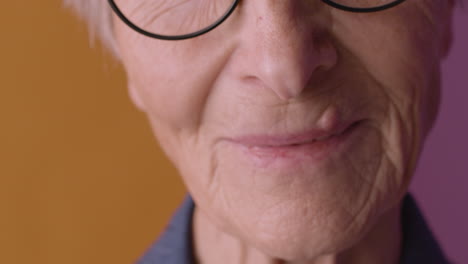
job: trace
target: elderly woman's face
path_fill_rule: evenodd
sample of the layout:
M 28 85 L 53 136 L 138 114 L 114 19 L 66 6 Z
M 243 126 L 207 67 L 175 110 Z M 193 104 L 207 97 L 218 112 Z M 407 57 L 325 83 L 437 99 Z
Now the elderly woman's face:
M 147 114 L 161 146 L 180 171 L 199 209 L 222 230 L 272 255 L 290 259 L 307 257 L 340 250 L 352 245 L 390 208 L 396 205 L 406 189 L 415 166 L 422 142 L 436 115 L 439 96 L 439 63 L 449 45 L 450 0 L 412 0 L 382 12 L 363 14 L 344 12 L 327 6 L 320 1 L 288 1 L 244 0 L 230 18 L 212 32 L 193 39 L 181 41 L 164 41 L 148 38 L 133 31 L 116 18 L 115 30 L 123 62 L 128 74 L 129 87 L 134 101 Z

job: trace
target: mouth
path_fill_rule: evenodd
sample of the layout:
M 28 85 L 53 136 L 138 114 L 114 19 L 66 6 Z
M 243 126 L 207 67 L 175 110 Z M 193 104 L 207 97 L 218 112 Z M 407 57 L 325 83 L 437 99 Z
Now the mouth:
M 321 142 L 340 135 L 344 133 L 349 129 L 357 125 L 362 121 L 356 121 L 354 122 L 350 122 L 339 126 L 333 129 L 328 130 L 322 129 L 311 129 L 305 132 L 283 135 L 260 134 L 243 136 L 231 140 L 234 142 L 243 145 L 247 147 L 258 147 L 263 148 L 273 147 L 278 147 L 297 146 L 305 144 L 311 144 L 317 142 Z
M 357 130 L 361 127 L 362 119 L 342 125 L 332 130 L 324 130 L 314 129 L 306 132 L 286 135 L 254 135 L 237 138 L 231 142 L 240 147 L 244 154 L 257 165 L 265 166 L 277 164 L 279 162 L 284 165 L 284 163 L 291 165 L 299 162 L 306 161 L 312 164 L 322 161 L 336 154 L 344 151 L 345 147 L 351 143 L 352 139 L 352 135 L 357 134 Z

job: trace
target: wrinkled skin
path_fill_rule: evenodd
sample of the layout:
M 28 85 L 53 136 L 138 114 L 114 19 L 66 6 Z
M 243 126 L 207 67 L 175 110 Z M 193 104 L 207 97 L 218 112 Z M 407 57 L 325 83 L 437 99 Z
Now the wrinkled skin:
M 115 31 L 122 61 L 127 72 L 130 93 L 135 104 L 147 114 L 155 134 L 164 150 L 177 167 L 197 205 L 197 214 L 204 219 L 199 222 L 214 224 L 212 229 L 235 239 L 243 249 L 254 248 L 262 255 L 296 263 L 313 263 L 322 256 L 337 254 L 355 246 L 377 225 L 383 221 L 382 216 L 398 207 L 410 181 L 424 140 L 436 117 L 439 100 L 439 64 L 449 50 L 451 35 L 451 2 L 444 0 L 410 0 L 399 6 L 382 12 L 365 14 L 349 13 L 334 9 L 318 1 L 244 0 L 227 21 L 214 31 L 194 39 L 174 42 L 151 39 L 134 32 L 116 18 Z M 293 166 L 281 164 L 258 164 L 227 139 L 254 133 L 288 134 L 318 126 L 326 126 L 335 119 L 360 122 L 350 147 L 312 165 L 299 159 Z M 197 237 L 197 243 L 203 244 L 203 237 Z

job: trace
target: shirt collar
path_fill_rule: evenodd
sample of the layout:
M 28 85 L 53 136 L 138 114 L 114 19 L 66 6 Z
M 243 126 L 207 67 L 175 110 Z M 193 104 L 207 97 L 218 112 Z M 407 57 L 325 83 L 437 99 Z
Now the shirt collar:
M 149 248 L 145 254 L 136 264 L 195 264 L 194 259 L 192 240 L 192 220 L 194 208 L 194 202 L 188 194 L 182 204 L 175 213 L 166 229 L 155 243 Z
M 195 264 L 192 240 L 192 220 L 194 208 L 194 202 L 188 194 L 185 200 L 176 212 L 168 226 L 156 243 L 151 246 L 137 264 Z M 425 221 L 413 197 L 408 193 L 403 200 L 402 214 L 403 243 L 400 264 L 449 264 L 441 249 Z

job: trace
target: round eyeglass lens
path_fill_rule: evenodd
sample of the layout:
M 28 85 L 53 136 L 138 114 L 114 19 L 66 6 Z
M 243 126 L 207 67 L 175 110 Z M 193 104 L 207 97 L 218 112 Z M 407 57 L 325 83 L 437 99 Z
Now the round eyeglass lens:
M 124 17 L 137 27 L 143 30 L 153 34 L 165 36 L 180 36 L 194 33 L 208 28 L 217 23 L 220 19 L 224 17 L 234 4 L 236 0 L 114 0 L 115 5 L 120 11 Z
M 360 10 L 364 11 L 366 10 L 371 11 L 375 11 L 375 10 L 387 8 L 398 4 L 404 1 L 405 0 L 325 0 L 325 2 L 327 2 L 333 5 L 336 5 L 345 9 L 355 9 L 355 11 L 359 11 Z

